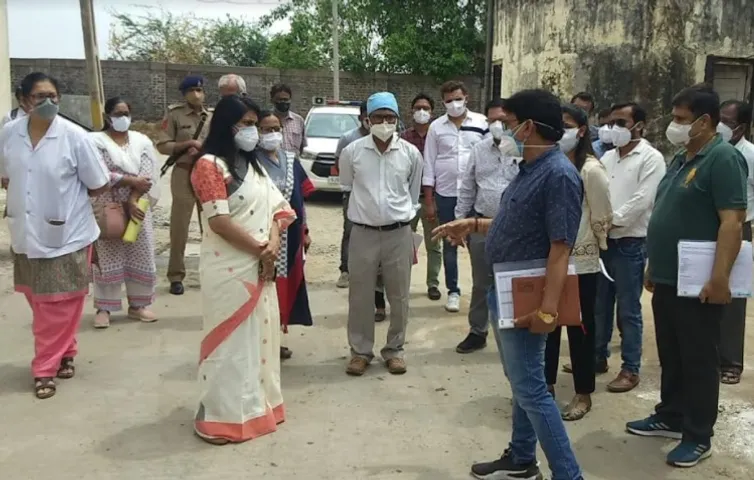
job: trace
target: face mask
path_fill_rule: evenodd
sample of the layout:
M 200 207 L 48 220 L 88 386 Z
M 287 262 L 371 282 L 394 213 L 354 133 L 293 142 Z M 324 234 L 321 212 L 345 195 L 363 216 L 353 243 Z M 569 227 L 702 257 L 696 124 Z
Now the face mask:
M 57 115 L 59 111 L 59 105 L 53 102 L 48 98 L 34 107 L 33 112 L 41 118 L 46 120 L 50 120 L 54 119 Z
M 515 135 L 521 128 L 522 124 L 512 130 L 506 130 L 507 135 L 514 141 L 515 147 L 515 156 L 522 157 L 523 153 L 525 147 L 524 142 L 516 138 Z
M 385 142 L 392 138 L 396 130 L 396 124 L 384 123 L 372 125 L 370 130 L 373 135 L 382 141 Z
M 492 136 L 496 140 L 502 140 L 505 130 L 503 126 L 501 121 L 495 121 L 489 124 L 489 130 Z
M 717 126 L 717 132 L 721 134 L 723 141 L 730 142 L 735 131 L 725 124 L 721 122 Z
M 502 155 L 506 156 L 517 157 L 521 157 L 522 146 L 519 146 L 519 142 L 512 137 L 508 135 L 503 134 L 503 136 L 500 140 L 498 147 L 500 150 Z
M 612 145 L 612 130 L 609 125 L 604 125 L 600 127 L 598 133 L 599 139 L 603 144 L 607 144 Z
M 624 147 L 630 143 L 632 134 L 628 128 L 616 125 L 611 128 L 611 136 L 612 140 L 611 143 L 617 147 Z
M 454 117 L 458 117 L 464 114 L 466 110 L 466 100 L 452 100 L 454 101 L 446 102 L 445 105 L 446 109 L 449 116 Z
M 114 131 L 122 133 L 128 131 L 131 123 L 131 118 L 127 116 L 120 117 L 110 117 L 110 122 L 112 127 Z
M 186 95 L 186 99 L 189 104 L 194 105 L 200 105 L 203 103 L 204 99 L 204 94 L 199 92 L 193 91 L 194 92 L 190 92 Z
M 690 131 L 693 124 L 684 125 L 673 121 L 668 125 L 666 132 L 666 138 L 674 145 L 678 146 L 685 145 L 691 140 Z
M 263 134 L 259 142 L 259 146 L 263 149 L 269 151 L 274 151 L 278 149 L 282 144 L 283 136 L 281 132 L 273 132 L 271 133 Z
M 238 130 L 234 137 L 235 144 L 240 149 L 247 152 L 254 150 L 259 140 L 258 129 L 254 126 L 247 126 Z
M 290 109 L 290 102 L 276 102 L 274 105 L 276 111 L 280 113 L 287 113 Z
M 430 121 L 431 116 L 430 112 L 426 110 L 421 109 L 414 112 L 413 117 L 414 121 L 418 124 L 426 124 Z
M 561 149 L 564 153 L 568 153 L 574 150 L 578 144 L 579 140 L 578 134 L 579 128 L 567 128 L 564 133 L 562 138 L 558 143 Z

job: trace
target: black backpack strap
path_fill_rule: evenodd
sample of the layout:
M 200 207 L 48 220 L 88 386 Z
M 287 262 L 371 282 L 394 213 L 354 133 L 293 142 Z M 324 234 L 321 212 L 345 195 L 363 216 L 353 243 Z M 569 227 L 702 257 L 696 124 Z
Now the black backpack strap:
M 16 119 L 18 112 L 19 108 L 17 107 L 13 109 L 12 109 L 10 113 L 10 117 L 12 120 Z

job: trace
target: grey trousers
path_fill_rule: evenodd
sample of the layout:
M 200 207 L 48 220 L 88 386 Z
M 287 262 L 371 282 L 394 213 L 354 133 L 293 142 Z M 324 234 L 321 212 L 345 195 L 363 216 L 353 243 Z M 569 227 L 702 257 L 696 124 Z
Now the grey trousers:
M 482 336 L 486 336 L 488 329 L 488 316 L 487 293 L 494 280 L 491 269 L 486 261 L 485 252 L 485 236 L 479 234 L 473 233 L 469 235 L 468 246 L 471 262 L 473 284 L 468 319 L 471 333 Z
M 347 333 L 352 355 L 371 361 L 374 357 L 373 351 L 375 336 L 374 305 L 374 294 L 377 283 L 377 275 L 381 268 L 387 300 L 391 307 L 386 346 L 381 351 L 382 359 L 402 358 L 409 311 L 409 296 L 413 254 L 413 245 L 412 232 L 409 226 L 389 231 L 379 231 L 354 225 L 351 232 L 348 252 L 349 272 L 349 305 Z
M 729 304 L 725 306 L 723 316 L 721 320 L 721 331 L 719 351 L 721 369 L 738 369 L 743 372 L 744 364 L 744 354 L 745 332 L 747 298 L 736 298 Z M 751 242 L 752 236 L 751 222 L 746 222 L 743 227 L 742 238 Z

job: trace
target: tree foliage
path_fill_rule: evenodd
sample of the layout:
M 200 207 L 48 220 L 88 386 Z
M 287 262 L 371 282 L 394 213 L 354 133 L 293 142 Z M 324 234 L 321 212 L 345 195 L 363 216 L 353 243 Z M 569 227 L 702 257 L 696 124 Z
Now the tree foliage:
M 297 69 L 329 68 L 332 60 L 332 0 L 289 0 L 256 23 L 229 17 L 215 21 L 199 19 L 192 15 L 177 16 L 165 11 L 148 11 L 147 15 L 136 17 L 114 13 L 115 23 L 110 40 L 110 49 L 116 59 L 186 63 L 207 63 Z M 485 0 L 339 0 L 339 41 L 340 69 L 352 72 L 376 72 L 424 74 L 439 78 L 482 73 L 484 63 L 484 38 Z M 268 36 L 267 32 L 272 24 L 285 19 L 291 27 L 288 32 Z
M 178 15 L 162 10 L 149 9 L 145 15 L 134 16 L 113 12 L 114 23 L 111 29 L 109 41 L 109 49 L 115 59 L 125 60 L 196 64 L 222 64 L 244 66 L 258 66 L 266 60 L 269 41 L 263 29 L 252 23 L 227 16 L 225 19 L 212 21 L 199 18 L 192 14 Z
M 484 64 L 484 38 L 485 0 L 339 0 L 340 34 L 340 62 L 342 70 L 360 72 L 382 71 L 392 73 L 409 73 L 429 75 L 442 78 L 458 75 L 482 73 Z M 290 36 L 303 40 L 292 43 L 293 51 L 289 51 L 294 57 L 300 54 L 306 57 L 312 54 L 324 55 L 328 64 L 331 57 L 332 0 L 290 0 L 262 20 L 262 25 L 270 25 L 277 20 L 290 19 L 291 25 Z M 297 32 L 296 25 L 306 27 Z

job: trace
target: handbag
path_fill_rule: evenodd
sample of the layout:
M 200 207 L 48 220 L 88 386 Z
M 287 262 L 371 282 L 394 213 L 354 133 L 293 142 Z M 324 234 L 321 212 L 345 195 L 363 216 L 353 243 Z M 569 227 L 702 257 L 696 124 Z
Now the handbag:
M 94 204 L 94 215 L 98 226 L 100 230 L 100 239 L 120 239 L 124 234 L 129 220 L 123 203 L 114 203 L 116 202 L 102 203 L 98 202 Z

